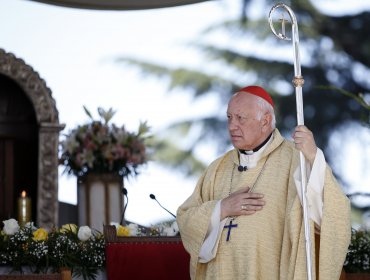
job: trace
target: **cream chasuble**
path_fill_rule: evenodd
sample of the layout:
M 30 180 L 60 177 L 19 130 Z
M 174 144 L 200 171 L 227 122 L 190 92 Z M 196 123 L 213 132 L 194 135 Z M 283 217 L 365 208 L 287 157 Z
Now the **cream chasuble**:
M 238 151 L 232 150 L 212 163 L 200 179 L 194 192 L 177 211 L 177 218 L 184 246 L 191 256 L 190 272 L 192 279 L 213 279 L 232 280 L 241 279 L 292 280 L 307 279 L 305 253 L 304 231 L 301 204 L 298 196 L 293 177 L 294 172 L 299 163 L 299 154 L 293 144 L 283 139 L 279 132 L 275 129 L 272 142 L 267 145 L 256 167 L 246 172 L 237 172 L 238 161 Z M 323 208 L 321 224 L 320 271 L 320 279 L 338 280 L 350 239 L 350 208 L 348 200 L 341 190 L 331 172 L 330 168 L 326 167 L 323 198 Z M 253 185 L 267 158 L 266 166 L 255 187 L 254 192 L 263 193 L 266 204 L 263 210 L 249 216 L 239 216 L 232 222 L 238 226 L 231 229 L 229 241 L 226 241 L 229 229 L 224 229 L 219 240 L 215 258 L 206 263 L 199 263 L 199 253 L 206 236 L 212 213 L 217 202 L 227 196 L 231 186 L 231 193 L 243 187 Z M 312 221 L 311 227 L 312 233 L 311 240 L 314 244 L 314 226 Z

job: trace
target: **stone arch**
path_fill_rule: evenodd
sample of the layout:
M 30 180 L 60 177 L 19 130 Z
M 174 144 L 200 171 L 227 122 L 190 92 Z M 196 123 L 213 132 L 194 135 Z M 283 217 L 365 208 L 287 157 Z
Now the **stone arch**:
M 47 86 L 45 82 L 34 69 L 23 61 L 12 54 L 0 49 L 0 74 L 6 76 L 16 82 L 22 89 L 31 102 L 35 111 L 38 128 L 38 145 L 39 149 L 38 154 L 37 203 L 37 226 L 48 228 L 58 224 L 58 154 L 59 132 L 65 127 L 59 123 L 58 112 L 51 91 Z

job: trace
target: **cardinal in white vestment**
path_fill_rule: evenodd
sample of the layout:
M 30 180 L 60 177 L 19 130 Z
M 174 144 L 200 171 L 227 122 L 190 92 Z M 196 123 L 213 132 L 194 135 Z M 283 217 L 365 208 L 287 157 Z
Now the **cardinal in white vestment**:
M 307 280 L 302 200 L 300 190 L 299 150 L 304 154 L 307 165 L 307 194 L 311 232 L 313 271 L 313 279 L 328 280 L 339 279 L 351 236 L 350 203 L 338 184 L 325 160 L 322 151 L 316 146 L 312 132 L 306 126 L 297 126 L 292 136 L 293 142 L 283 138 L 275 127 L 274 103 L 271 97 L 261 86 L 248 86 L 238 91 L 229 101 L 227 112 L 229 135 L 234 148 L 210 164 L 199 180 L 193 193 L 177 210 L 177 220 L 184 246 L 191 256 L 190 273 L 192 279 L 229 280 Z M 315 231 L 319 238 L 319 251 L 315 253 Z

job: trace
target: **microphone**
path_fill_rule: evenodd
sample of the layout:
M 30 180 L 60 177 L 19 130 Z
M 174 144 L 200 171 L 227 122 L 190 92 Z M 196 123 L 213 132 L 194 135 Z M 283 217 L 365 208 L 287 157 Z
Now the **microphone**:
M 123 187 L 122 190 L 123 195 L 125 195 L 127 197 L 128 192 L 126 188 Z
M 124 220 L 124 216 L 128 203 L 128 193 L 127 189 L 123 187 L 122 190 L 123 195 L 127 197 L 126 198 L 127 201 L 124 207 L 121 218 L 121 223 L 119 224 L 123 225 Z
M 158 200 L 156 198 L 154 194 L 150 194 L 150 198 L 154 200 L 158 203 L 160 207 L 166 211 L 176 219 L 176 216 L 160 204 Z
M 246 171 L 248 169 L 247 166 L 245 166 L 239 165 L 238 167 L 238 171 L 241 172 Z

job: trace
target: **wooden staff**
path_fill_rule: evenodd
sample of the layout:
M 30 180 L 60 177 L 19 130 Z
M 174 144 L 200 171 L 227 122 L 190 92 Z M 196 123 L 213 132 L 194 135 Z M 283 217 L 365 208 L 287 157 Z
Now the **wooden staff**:
M 275 36 L 282 40 L 292 40 L 293 45 L 294 65 L 294 77 L 292 81 L 295 88 L 296 98 L 297 121 L 298 125 L 304 125 L 303 103 L 302 90 L 304 82 L 303 76 L 301 74 L 301 68 L 299 50 L 299 38 L 297 21 L 294 13 L 290 7 L 282 3 L 278 3 L 271 8 L 269 15 L 269 22 L 271 29 Z M 300 161 L 301 183 L 302 202 L 304 223 L 306 254 L 307 278 L 308 280 L 312 280 L 312 269 L 311 248 L 310 229 L 308 204 L 306 194 L 307 181 L 306 174 L 306 162 L 303 154 L 300 150 Z M 287 37 L 285 34 L 285 23 L 286 21 L 283 16 L 281 20 L 282 28 L 282 33 L 277 33 L 273 25 L 272 14 L 277 8 L 282 8 L 287 11 L 291 19 L 292 33 L 292 38 Z

